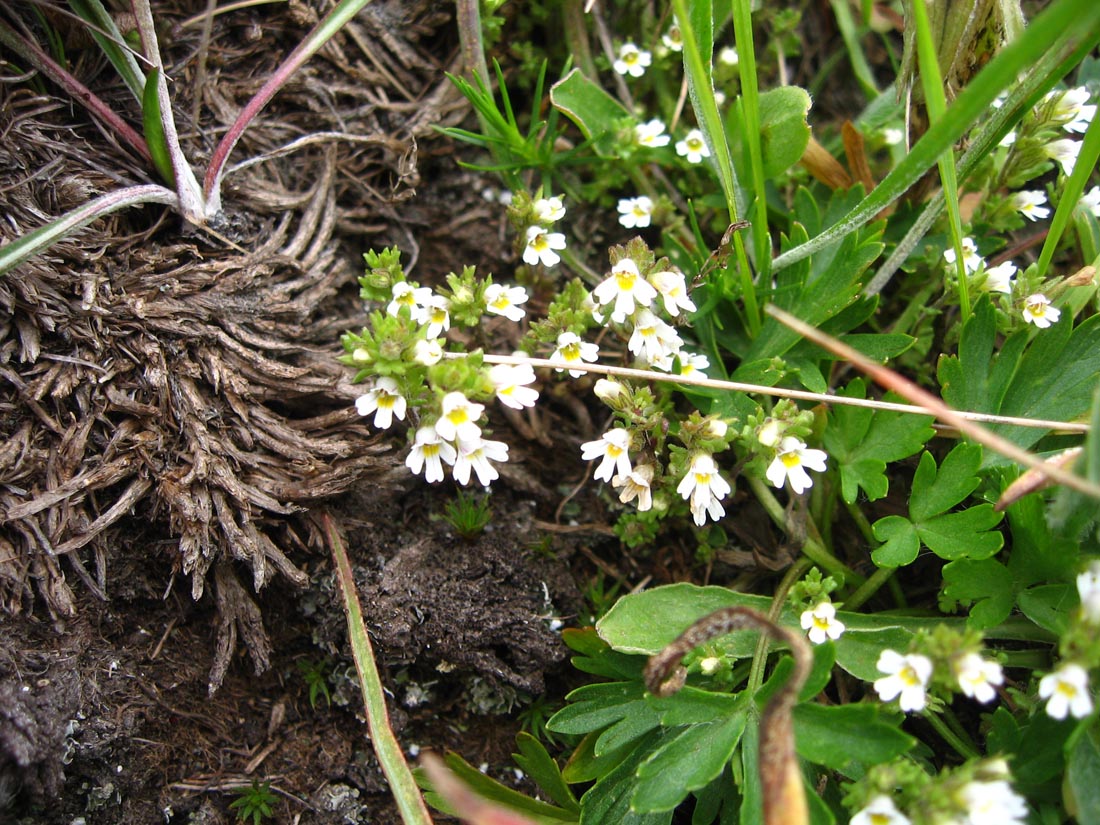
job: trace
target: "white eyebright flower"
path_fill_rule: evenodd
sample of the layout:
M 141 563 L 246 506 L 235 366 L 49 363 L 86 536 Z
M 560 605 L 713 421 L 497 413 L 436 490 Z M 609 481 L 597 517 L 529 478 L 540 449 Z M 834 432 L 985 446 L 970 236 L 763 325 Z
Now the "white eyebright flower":
M 541 263 L 546 266 L 553 266 L 560 262 L 560 257 L 554 250 L 566 249 L 565 236 L 561 233 L 552 233 L 540 226 L 532 226 L 527 229 L 526 236 L 526 246 L 523 252 L 523 261 L 532 266 Z
M 631 353 L 644 359 L 648 364 L 656 366 L 667 365 L 661 368 L 670 369 L 672 357 L 678 353 L 683 341 L 672 327 L 645 308 L 638 310 L 634 318 L 634 329 L 628 343 L 628 348 Z
M 514 322 L 520 322 L 525 315 L 525 311 L 518 306 L 528 300 L 529 296 L 523 287 L 519 286 L 508 287 L 501 284 L 494 283 L 486 287 L 484 294 L 486 305 L 486 311 L 492 314 L 501 315 Z
M 601 378 L 596 381 L 593 391 L 598 398 L 606 403 L 613 401 L 622 395 L 625 391 L 623 384 L 611 379 Z
M 1003 684 L 1003 671 L 1001 665 L 994 661 L 983 659 L 978 653 L 970 652 L 955 659 L 952 663 L 953 670 L 962 692 L 967 696 L 975 699 L 983 704 L 992 701 L 996 696 L 995 686 Z
M 602 459 L 594 474 L 596 480 L 611 481 L 615 473 L 626 476 L 631 473 L 629 454 L 630 432 L 624 428 L 615 428 L 604 433 L 600 439 L 582 444 L 582 458 L 587 461 Z
M 925 707 L 927 699 L 925 690 L 932 673 L 932 661 L 921 654 L 900 654 L 895 651 L 887 649 L 882 651 L 876 665 L 877 669 L 887 675 L 876 680 L 873 685 L 881 700 L 887 703 L 898 697 L 901 710 L 905 712 L 920 711 Z
M 963 259 L 964 269 L 967 274 L 972 274 L 977 271 L 984 261 L 978 253 L 976 245 L 972 239 L 968 237 L 961 238 L 961 245 L 963 252 Z M 954 248 L 947 248 L 943 254 L 945 260 L 948 264 L 954 266 L 956 259 L 956 254 Z
M 720 502 L 731 490 L 729 483 L 721 476 L 711 454 L 697 453 L 693 457 L 687 472 L 677 487 L 677 492 L 683 499 L 688 500 L 695 524 L 701 526 L 705 523 L 707 516 L 716 521 L 724 516 L 725 512 Z
M 652 509 L 652 497 L 651 484 L 653 476 L 653 467 L 647 463 L 634 468 L 629 474 L 616 474 L 612 480 L 612 486 L 616 488 L 622 488 L 619 497 L 620 502 L 624 504 L 637 499 L 637 511 L 644 512 Z
M 882 134 L 884 143 L 890 146 L 898 145 L 902 143 L 905 137 L 903 129 L 889 127 L 884 129 Z
M 696 311 L 696 306 L 691 300 L 687 293 L 686 282 L 683 273 L 676 270 L 668 270 L 652 273 L 647 277 L 651 285 L 661 294 L 666 311 L 673 317 L 677 316 L 681 310 L 692 312 Z
M 1073 663 L 1066 663 L 1040 680 L 1039 689 L 1039 698 L 1048 699 L 1046 710 L 1049 716 L 1057 720 L 1065 719 L 1068 714 L 1076 718 L 1084 718 L 1093 711 L 1093 702 L 1089 692 L 1088 672 L 1080 665 Z
M 1042 190 L 1023 190 L 1014 194 L 1010 200 L 1011 207 L 1020 212 L 1024 217 L 1033 222 L 1038 219 L 1044 219 L 1050 215 L 1050 209 L 1043 205 L 1047 203 L 1047 195 Z
M 665 132 L 666 126 L 660 119 L 652 119 L 646 122 L 637 124 L 634 128 L 635 139 L 639 146 L 657 148 L 667 146 L 671 139 Z
M 818 604 L 812 609 L 804 611 L 801 615 L 800 620 L 801 627 L 806 630 L 809 640 L 814 644 L 822 644 L 828 639 L 837 640 L 845 630 L 845 625 L 836 618 L 836 608 L 831 602 L 823 601 Z
M 547 198 L 541 198 L 535 201 L 532 205 L 533 214 L 540 223 L 547 224 L 553 223 L 564 217 L 566 211 L 561 197 L 557 196 Z
M 1060 310 L 1052 306 L 1050 301 L 1044 294 L 1036 293 L 1026 297 L 1022 313 L 1025 322 L 1031 323 L 1040 328 L 1047 328 L 1060 319 Z
M 1053 141 L 1045 145 L 1043 149 L 1044 153 L 1059 164 L 1066 176 L 1071 175 L 1081 149 L 1082 142 L 1064 138 Z
M 423 471 L 427 482 L 441 482 L 444 478 L 443 461 L 452 466 L 457 458 L 455 448 L 440 437 L 433 425 L 427 425 L 418 429 L 415 438 L 415 442 L 405 463 L 412 473 L 418 475 Z
M 435 424 L 436 431 L 445 440 L 471 442 L 480 439 L 481 430 L 477 423 L 484 409 L 484 405 L 470 402 L 462 392 L 452 392 L 445 395 L 442 401 L 442 415 Z
M 654 205 L 651 199 L 645 195 L 633 198 L 626 198 L 618 200 L 617 209 L 620 214 L 619 223 L 626 228 L 644 228 L 650 226 Z
M 438 339 L 432 339 L 428 340 L 418 340 L 414 346 L 414 360 L 419 363 L 425 366 L 430 366 L 439 362 L 443 356 L 443 351 L 441 343 Z
M 682 52 L 683 46 L 682 33 L 680 27 L 674 20 L 668 31 L 662 35 L 662 44 L 672 52 Z
M 758 441 L 762 446 L 769 447 L 775 447 L 779 444 L 780 438 L 780 424 L 778 420 L 771 418 L 767 418 L 763 424 L 758 427 L 756 435 Z
M 643 306 L 650 306 L 657 293 L 656 289 L 640 275 L 637 265 L 631 258 L 623 258 L 613 266 L 611 274 L 593 290 L 593 296 L 602 307 L 614 303 L 610 318 L 617 323 L 623 323 L 628 315 L 634 314 L 636 302 Z
M 1012 281 L 1018 270 L 1015 264 L 1010 261 L 1005 261 L 995 266 L 986 269 L 986 279 L 983 286 L 987 291 L 1008 294 L 1012 293 Z
M 911 825 L 911 821 L 897 809 L 892 799 L 884 795 L 878 795 L 870 800 L 868 804 L 851 818 L 850 825 Z
M 444 332 L 450 328 L 450 320 L 449 313 L 450 303 L 447 298 L 439 295 L 432 295 L 425 304 L 425 322 L 428 326 L 427 331 L 427 337 L 431 339 L 437 338 Z
M 399 392 L 396 380 L 390 377 L 381 377 L 370 391 L 356 399 L 356 407 L 359 415 L 364 416 L 374 413 L 374 426 L 383 429 L 389 429 L 395 416 L 398 420 L 404 420 L 407 406 L 406 400 Z
M 788 436 L 783 438 L 779 445 L 779 452 L 766 471 L 766 476 L 775 488 L 781 488 L 785 481 L 789 481 L 791 488 L 797 495 L 812 487 L 812 480 L 806 471 L 806 468 L 819 472 L 824 472 L 827 455 L 824 451 L 808 448 L 804 442 L 793 436 Z
M 737 66 L 739 62 L 739 57 L 737 51 L 734 47 L 726 46 L 721 49 L 717 56 L 718 63 L 728 66 Z
M 1087 209 L 1095 216 L 1100 218 L 1100 186 L 1095 186 L 1082 196 L 1077 204 Z
M 705 377 L 705 371 L 710 365 L 709 360 L 706 355 L 691 353 L 681 349 L 679 355 L 681 367 L 680 374 L 686 376 L 698 373 Z
M 1028 808 L 1023 798 L 1014 791 L 1008 781 L 1002 779 L 991 781 L 970 781 L 958 793 L 958 802 L 967 812 L 967 825 L 1022 825 L 1027 821 Z
M 643 76 L 646 68 L 650 66 L 652 61 L 652 56 L 650 52 L 639 49 L 633 42 L 626 42 L 620 47 L 618 59 L 613 64 L 614 70 L 621 75 L 627 75 L 637 78 Z
M 396 317 L 402 307 L 408 308 L 413 321 L 422 324 L 427 322 L 427 306 L 432 297 L 432 290 L 427 287 L 414 287 L 411 283 L 403 281 L 391 285 L 391 301 L 387 307 L 387 314 Z
M 1076 582 L 1081 604 L 1082 613 L 1085 619 L 1089 624 L 1100 625 L 1100 560 L 1093 560 L 1086 569 L 1077 576 Z
M 574 332 L 562 332 L 557 339 L 557 346 L 551 356 L 551 360 L 559 360 L 567 362 L 595 362 L 598 358 L 598 348 L 596 344 L 584 342 Z M 572 370 L 568 373 L 575 378 L 584 374 L 583 370 Z M 555 370 L 561 372 L 561 367 Z
M 1061 125 L 1065 131 L 1081 134 L 1085 132 L 1096 113 L 1097 107 L 1087 103 L 1090 96 L 1088 90 L 1084 87 L 1078 87 L 1064 92 L 1053 91 L 1047 94 L 1047 99 L 1058 95 L 1058 101 L 1054 108 L 1054 117 L 1065 122 Z
M 699 129 L 691 129 L 683 140 L 676 143 L 675 148 L 678 155 L 686 158 L 689 163 L 698 163 L 711 155 L 702 133 Z
M 493 480 L 499 478 L 499 472 L 489 463 L 490 459 L 499 462 L 508 461 L 508 446 L 503 442 L 478 438 L 468 442 L 460 442 L 452 471 L 453 478 L 464 486 L 469 483 L 472 470 L 476 475 L 480 484 L 485 487 L 489 486 Z
M 539 395 L 537 391 L 527 385 L 534 383 L 536 378 L 533 368 L 528 364 L 496 364 L 489 370 L 489 378 L 494 387 L 497 399 L 507 406 L 514 409 L 522 409 L 526 407 L 533 407 L 537 401 Z

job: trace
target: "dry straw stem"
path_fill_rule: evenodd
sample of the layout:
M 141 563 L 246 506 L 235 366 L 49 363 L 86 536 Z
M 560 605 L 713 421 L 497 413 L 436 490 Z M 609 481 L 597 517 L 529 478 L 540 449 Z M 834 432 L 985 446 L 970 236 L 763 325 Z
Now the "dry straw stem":
M 947 424 L 954 427 L 966 436 L 996 452 L 1033 470 L 1044 477 L 1100 500 L 1100 487 L 1055 464 L 1049 463 L 976 423 L 972 416 L 953 409 L 940 399 L 894 371 L 876 363 L 847 345 L 773 305 L 765 308 L 768 314 L 817 345 L 850 362 L 878 383 L 917 404 L 923 413 L 932 415 Z M 1001 423 L 1003 419 L 998 418 L 996 423 Z
M 490 364 L 527 364 L 533 367 L 579 371 L 645 381 L 655 381 L 735 392 L 751 393 L 826 404 L 843 405 L 940 417 L 949 424 L 960 418 L 966 422 L 978 422 L 1057 430 L 1066 433 L 1089 433 L 1090 427 L 1086 423 L 1015 417 L 964 411 L 953 411 L 933 396 L 927 395 L 954 416 L 951 420 L 938 414 L 932 407 L 921 404 L 915 405 L 849 397 L 699 377 L 659 373 L 653 371 L 593 363 L 568 362 L 519 356 L 483 355 L 483 362 Z M 464 353 L 445 353 L 448 358 L 464 358 Z M 892 375 L 897 375 L 864 359 L 867 363 Z M 959 430 L 974 438 L 965 426 L 956 426 Z M 898 394 L 912 398 L 903 391 L 891 385 Z

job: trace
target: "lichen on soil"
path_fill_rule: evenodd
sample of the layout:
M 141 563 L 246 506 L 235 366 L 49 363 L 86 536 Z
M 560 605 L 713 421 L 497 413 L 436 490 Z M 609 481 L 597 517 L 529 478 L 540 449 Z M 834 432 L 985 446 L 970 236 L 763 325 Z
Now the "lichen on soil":
M 353 411 L 357 391 L 336 361 L 339 333 L 363 323 L 356 281 L 366 249 L 398 244 L 417 278 L 430 284 L 466 264 L 501 273 L 512 259 L 500 214 L 479 196 L 489 181 L 461 170 L 434 125 L 460 123 L 470 112 L 443 74 L 459 66 L 452 9 L 435 2 L 376 1 L 298 73 L 247 133 L 234 159 L 260 158 L 228 176 L 224 218 L 207 232 L 188 227 L 160 206 L 115 213 L 0 280 L 0 820 L 24 824 L 232 822 L 228 804 L 254 780 L 269 783 L 279 800 L 276 822 L 398 822 L 367 739 L 341 609 L 316 515 L 324 508 L 344 530 L 392 702 L 390 717 L 408 747 L 455 748 L 471 762 L 505 772 L 517 727 L 514 711 L 560 673 L 566 653 L 551 620 L 577 611 L 579 599 L 566 562 L 580 538 L 543 540 L 535 522 L 553 519 L 558 486 L 581 475 L 535 439 L 555 430 L 570 450 L 591 434 L 568 408 L 541 413 L 566 422 L 512 433 L 517 463 L 492 496 L 492 527 L 473 541 L 461 540 L 439 516 L 444 491 L 422 489 L 405 472 L 395 439 L 377 438 Z M 8 240 L 95 196 L 150 175 L 49 84 L 0 83 L 1 240 Z M 242 9 L 216 17 L 202 86 L 194 84 L 202 2 L 158 3 L 157 13 L 185 151 L 201 167 L 218 135 L 273 67 L 315 23 L 325 4 L 313 2 Z M 103 98 L 131 114 L 125 91 L 67 18 L 60 19 L 74 71 Z M 304 672 L 322 672 L 327 695 L 310 695 Z

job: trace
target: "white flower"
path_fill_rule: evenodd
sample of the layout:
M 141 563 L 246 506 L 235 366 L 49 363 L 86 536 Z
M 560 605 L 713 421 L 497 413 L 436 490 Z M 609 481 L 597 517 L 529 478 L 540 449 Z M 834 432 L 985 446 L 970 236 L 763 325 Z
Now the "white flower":
M 454 464 L 456 457 L 455 448 L 440 437 L 433 425 L 426 425 L 417 430 L 413 447 L 405 462 L 410 471 L 418 475 L 423 469 L 427 482 L 438 482 L 443 480 L 444 474 L 442 463 Z
M 720 50 L 717 56 L 718 62 L 727 66 L 737 66 L 739 62 L 739 57 L 735 47 L 726 46 Z
M 671 364 L 671 358 L 677 354 L 683 342 L 674 329 L 647 309 L 639 309 L 635 317 L 633 332 L 628 342 L 628 348 L 631 353 L 642 358 L 651 365 Z
M 653 467 L 647 463 L 634 468 L 630 473 L 614 475 L 611 486 L 622 489 L 619 496 L 620 501 L 625 504 L 637 498 L 637 510 L 643 512 L 652 509 L 652 497 L 651 484 L 653 476 Z
M 484 294 L 486 305 L 486 311 L 492 314 L 501 315 L 514 322 L 520 322 L 523 318 L 526 312 L 517 305 L 527 302 L 529 297 L 524 288 L 519 286 L 507 287 L 501 284 L 494 283 L 486 287 Z
M 551 360 L 559 360 L 567 362 L 595 362 L 598 358 L 598 348 L 596 344 L 584 342 L 574 332 L 564 332 L 559 335 L 556 348 L 551 355 Z M 569 374 L 573 377 L 579 377 L 584 374 L 584 370 L 569 370 Z M 561 372 L 561 367 L 555 370 Z
M 535 373 L 529 364 L 496 364 L 489 370 L 489 378 L 494 387 L 497 399 L 507 406 L 514 409 L 521 409 L 534 406 L 538 398 L 538 391 L 526 385 L 532 384 L 536 379 Z
M 425 322 L 428 326 L 427 333 L 427 338 L 436 338 L 451 327 L 449 314 L 450 302 L 444 296 L 433 295 L 425 302 Z
M 778 454 L 767 469 L 766 476 L 773 486 L 780 489 L 787 480 L 795 494 L 800 494 L 812 486 L 812 480 L 806 471 L 806 468 L 819 472 L 824 472 L 827 455 L 824 451 L 807 448 L 806 444 L 792 435 L 783 438 L 778 447 Z
M 698 163 L 711 155 L 702 133 L 699 129 L 692 129 L 683 140 L 676 143 L 675 148 L 678 155 L 686 158 L 689 163 Z
M 1014 791 L 1008 781 L 1002 779 L 991 781 L 983 781 L 975 780 L 967 783 L 958 793 L 958 801 L 966 811 L 969 825 L 1022 825 L 1027 820 L 1028 808 L 1023 798 Z
M 684 500 L 689 500 L 694 522 L 699 526 L 704 524 L 708 515 L 716 521 L 726 514 L 720 502 L 731 490 L 729 483 L 721 476 L 711 454 L 697 453 L 693 457 L 687 472 L 677 487 L 677 492 Z
M 593 296 L 602 307 L 614 303 L 611 314 L 611 320 L 617 323 L 623 323 L 627 316 L 634 313 L 636 302 L 644 306 L 650 306 L 657 293 L 656 289 L 640 275 L 637 265 L 631 258 L 623 258 L 615 264 L 610 275 L 594 289 Z
M 443 351 L 441 343 L 438 339 L 433 339 L 429 340 L 418 340 L 414 346 L 414 360 L 419 363 L 425 366 L 430 366 L 439 362 L 443 356 Z
M 1077 133 L 1084 133 L 1095 115 L 1097 107 L 1087 103 L 1090 97 L 1087 89 L 1083 87 L 1079 87 L 1063 92 L 1053 91 L 1047 94 L 1048 99 L 1057 96 L 1058 100 L 1053 109 L 1053 114 L 1056 119 L 1064 121 L 1062 128 L 1068 132 Z
M 1078 205 L 1088 209 L 1095 216 L 1100 218 L 1100 186 L 1094 186 L 1079 200 Z
M 1096 625 L 1100 624 L 1100 560 L 1095 560 L 1089 563 L 1088 568 L 1077 576 L 1076 583 L 1080 598 L 1082 613 L 1086 621 L 1090 624 Z
M 1039 697 L 1048 700 L 1046 711 L 1051 717 L 1058 720 L 1065 719 L 1068 713 L 1075 718 L 1084 718 L 1092 712 L 1093 704 L 1089 691 L 1088 673 L 1082 666 L 1072 663 L 1061 664 L 1058 669 L 1042 678 L 1039 685 Z
M 876 680 L 873 685 L 881 700 L 887 703 L 898 697 L 901 710 L 906 712 L 922 710 L 926 704 L 926 696 L 925 689 L 932 674 L 932 661 L 922 654 L 912 654 L 902 655 L 892 650 L 887 649 L 882 651 L 876 665 L 877 669 L 887 675 Z
M 407 403 L 405 398 L 399 393 L 397 383 L 392 377 L 381 377 L 370 391 L 356 399 L 356 407 L 359 415 L 366 416 L 374 412 L 374 426 L 383 429 L 387 429 L 391 426 L 394 417 L 402 421 L 405 417 Z
M 542 198 L 535 200 L 532 206 L 533 213 L 537 221 L 544 224 L 551 224 L 561 219 L 565 214 L 565 208 L 561 197 L 557 196 L 547 198 Z
M 680 374 L 685 376 L 700 373 L 705 377 L 705 371 L 710 365 L 709 360 L 706 355 L 690 353 L 684 350 L 680 350 L 679 355 L 681 367 Z
M 779 444 L 780 438 L 780 424 L 778 420 L 769 417 L 758 429 L 756 434 L 758 442 L 765 447 L 775 447 Z
M 982 264 L 983 260 L 977 251 L 976 245 L 972 239 L 968 237 L 961 238 L 961 245 L 963 252 L 963 261 L 965 272 L 971 274 L 977 271 Z M 954 265 L 956 261 L 956 254 L 954 248 L 948 248 L 943 254 L 945 261 L 950 265 Z
M 996 266 L 986 269 L 986 279 L 983 286 L 987 291 L 1008 294 L 1012 293 L 1012 280 L 1017 272 L 1017 266 L 1010 261 L 1005 261 Z
M 1015 144 L 1017 137 L 1017 133 L 1014 131 L 1008 131 L 999 142 L 998 146 L 1005 147 L 1009 147 Z
M 593 391 L 598 398 L 606 403 L 608 403 L 618 398 L 624 393 L 625 389 L 621 383 L 610 379 L 601 378 L 596 381 Z
M 644 123 L 637 124 L 634 128 L 635 139 L 639 146 L 657 148 L 667 146 L 671 139 L 665 132 L 665 125 L 660 119 L 652 119 Z
M 1052 306 L 1050 301 L 1044 294 L 1036 293 L 1026 297 L 1022 313 L 1025 322 L 1031 323 L 1040 328 L 1047 328 L 1060 319 L 1060 310 Z
M 427 287 L 414 287 L 411 283 L 403 281 L 393 284 L 391 291 L 391 301 L 387 307 L 387 314 L 396 317 L 403 306 L 410 310 L 410 317 L 417 323 L 426 323 L 427 317 L 427 306 L 432 297 L 432 290 Z
M 682 52 L 683 46 L 682 33 L 680 27 L 674 20 L 668 31 L 662 35 L 662 42 L 666 48 L 673 52 Z
M 465 486 L 470 480 L 471 470 L 475 473 L 481 485 L 487 487 L 491 482 L 499 477 L 498 471 L 489 463 L 490 459 L 500 462 L 508 461 L 508 446 L 503 442 L 479 438 L 469 441 L 460 441 L 452 472 L 454 479 Z
M 814 644 L 822 644 L 828 639 L 837 640 L 845 630 L 845 625 L 836 618 L 836 608 L 831 602 L 823 601 L 818 604 L 812 609 L 804 611 L 801 615 L 800 620 L 801 627 L 808 632 L 808 638 Z
M 621 225 L 627 228 L 644 228 L 650 226 L 654 205 L 651 199 L 645 195 L 634 198 L 626 198 L 618 200 L 617 209 L 620 214 L 619 221 Z
M 442 414 L 435 426 L 437 433 L 445 440 L 471 442 L 480 439 L 481 430 L 477 423 L 484 409 L 484 405 L 470 402 L 464 394 L 456 391 L 446 394 L 442 401 Z
M 614 70 L 621 75 L 629 75 L 636 78 L 643 76 L 647 67 L 651 65 L 652 59 L 650 52 L 639 49 L 633 42 L 626 42 L 620 47 L 618 59 L 613 64 Z
M 720 418 L 711 418 L 707 421 L 705 433 L 712 438 L 724 438 L 728 432 L 729 426 L 726 421 Z
M 582 459 L 589 460 L 603 459 L 594 474 L 596 480 L 611 481 L 614 474 L 626 476 L 631 473 L 629 454 L 630 432 L 624 428 L 615 428 L 604 433 L 600 439 L 582 444 Z
M 984 659 L 977 653 L 971 652 L 956 658 L 952 663 L 954 674 L 963 693 L 981 703 L 988 703 L 996 697 L 995 686 L 1003 684 L 1003 673 L 1001 665 L 994 661 Z
M 719 657 L 713 656 L 708 656 L 699 661 L 700 671 L 705 675 L 712 675 L 717 672 L 723 661 Z
M 883 130 L 882 134 L 883 140 L 886 145 L 892 146 L 900 144 L 903 142 L 905 135 L 904 130 L 897 128 L 892 128 L 888 127 Z
M 673 317 L 677 316 L 682 309 L 693 313 L 697 308 L 688 295 L 684 275 L 675 269 L 651 273 L 648 278 L 650 284 L 661 294 L 666 311 Z
M 561 233 L 551 233 L 541 226 L 532 226 L 527 229 L 526 236 L 526 245 L 522 256 L 525 263 L 533 266 L 541 262 L 545 266 L 554 266 L 560 261 L 560 257 L 554 250 L 566 249 L 565 236 Z
M 1043 150 L 1046 155 L 1060 164 L 1065 175 L 1070 175 L 1076 163 L 1081 147 L 1081 142 L 1068 139 L 1059 139 L 1045 145 Z
M 1009 201 L 1013 209 L 1017 210 L 1026 218 L 1031 221 L 1047 218 L 1050 214 L 1050 209 L 1043 206 L 1047 203 L 1047 195 L 1042 190 L 1023 190 L 1014 194 Z
M 851 818 L 850 825 L 910 825 L 910 820 L 897 809 L 892 799 L 884 795 L 878 795 L 871 799 L 868 804 Z

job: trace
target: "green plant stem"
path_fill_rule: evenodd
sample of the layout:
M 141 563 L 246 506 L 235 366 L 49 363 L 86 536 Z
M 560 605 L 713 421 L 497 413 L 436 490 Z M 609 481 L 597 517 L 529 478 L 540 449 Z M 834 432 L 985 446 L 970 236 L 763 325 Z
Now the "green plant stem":
M 952 729 L 938 713 L 930 712 L 922 717 L 934 728 L 944 741 L 948 744 L 964 759 L 976 759 L 981 755 L 972 744 L 967 742 Z
M 890 580 L 894 573 L 896 568 L 880 567 L 849 596 L 844 599 L 844 610 L 853 611 L 859 608 L 885 584 Z
M 1096 169 L 1098 157 L 1100 157 L 1100 118 L 1093 117 L 1084 137 L 1073 171 L 1063 185 L 1057 209 L 1053 217 L 1038 260 L 1038 277 L 1045 277 L 1057 245 L 1070 221 L 1074 210 L 1088 182 L 1092 172 Z
M 802 553 L 815 564 L 829 572 L 842 577 L 845 582 L 855 581 L 860 583 L 864 582 L 864 578 L 849 568 L 829 552 L 819 540 L 807 535 L 802 544 Z M 746 476 L 752 490 L 774 523 L 789 535 L 795 533 L 788 522 L 785 510 L 762 480 L 750 476 Z
M 362 614 L 353 574 L 343 541 L 329 514 L 324 511 L 321 516 L 323 530 L 331 548 L 336 573 L 347 618 L 349 635 L 365 705 L 371 742 L 402 817 L 405 825 L 431 825 L 432 821 L 411 771 L 406 762 L 401 748 L 390 726 L 385 701 L 385 695 Z
M 584 10 L 584 0 L 565 0 L 562 18 L 567 46 L 577 65 L 586 76 L 595 79 L 598 75 L 588 37 L 587 23 Z
M 766 188 L 760 128 L 759 94 L 750 0 L 732 0 L 732 15 L 738 59 L 738 67 L 741 90 L 740 101 L 742 118 L 745 126 L 744 139 L 748 149 L 755 200 L 756 216 L 751 228 L 754 240 L 754 251 L 759 281 L 769 284 L 772 252 L 768 224 Z
M 486 89 L 491 88 L 491 81 L 485 56 L 480 11 L 480 0 L 456 0 L 456 14 L 464 65 L 467 72 L 480 79 Z
M 864 539 L 869 545 L 877 545 L 870 522 L 856 503 L 845 501 L 845 507 L 850 516 L 853 520 Z
M 791 588 L 805 573 L 812 566 L 812 562 L 806 557 L 798 560 L 788 569 L 773 595 L 771 606 L 768 613 L 768 618 L 772 623 L 777 623 Z M 761 633 L 756 646 L 747 683 L 747 688 L 749 695 L 753 695 L 759 689 L 763 682 L 767 653 L 770 642 L 767 634 Z

